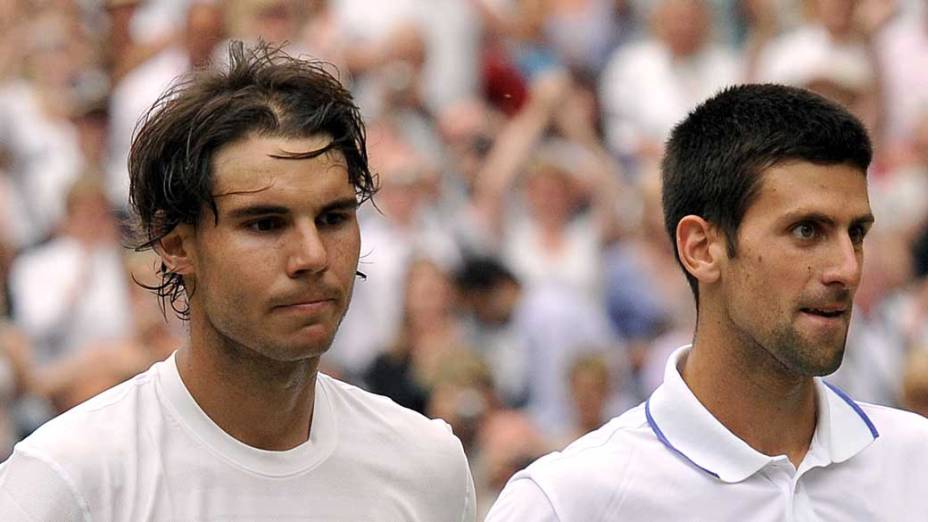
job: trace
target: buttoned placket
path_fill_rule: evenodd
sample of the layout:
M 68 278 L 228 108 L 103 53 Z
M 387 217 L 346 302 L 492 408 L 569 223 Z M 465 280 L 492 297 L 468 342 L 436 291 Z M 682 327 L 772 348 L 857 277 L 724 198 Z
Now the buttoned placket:
M 826 449 L 822 444 L 817 430 L 809 449 L 798 470 L 793 465 L 785 455 L 772 458 L 770 463 L 764 467 L 761 473 L 777 487 L 783 496 L 785 505 L 784 513 L 786 522 L 817 522 L 819 519 L 812 507 L 812 503 L 808 495 L 803 478 L 810 470 L 827 465 L 829 461 L 825 456 Z

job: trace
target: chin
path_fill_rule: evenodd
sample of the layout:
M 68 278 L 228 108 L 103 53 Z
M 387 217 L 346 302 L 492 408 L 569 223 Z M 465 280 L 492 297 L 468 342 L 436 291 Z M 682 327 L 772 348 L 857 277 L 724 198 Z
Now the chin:
M 795 362 L 799 364 L 794 365 L 802 375 L 813 377 L 823 377 L 831 374 L 838 370 L 843 360 L 844 351 L 843 347 L 831 354 L 826 358 L 813 358 L 807 357 Z

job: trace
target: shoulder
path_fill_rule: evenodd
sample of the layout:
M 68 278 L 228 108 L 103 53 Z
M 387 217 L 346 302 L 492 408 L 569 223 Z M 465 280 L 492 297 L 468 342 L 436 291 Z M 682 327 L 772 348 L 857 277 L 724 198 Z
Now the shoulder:
M 318 379 L 332 406 L 339 426 L 351 425 L 352 429 L 363 428 L 367 433 L 378 434 L 384 441 L 400 443 L 411 442 L 420 446 L 426 446 L 450 452 L 457 453 L 461 446 L 448 424 L 441 420 L 428 418 L 417 412 L 399 405 L 387 397 L 368 392 L 358 387 L 319 373 Z
M 861 402 L 857 402 L 857 404 L 870 420 L 875 430 L 879 433 L 879 437 L 883 438 L 894 446 L 911 447 L 914 451 L 917 447 L 920 452 L 928 453 L 928 418 L 922 416 L 915 413 L 885 406 Z
M 12 507 L 31 513 L 46 513 L 36 519 L 45 520 L 76 520 L 88 516 L 88 506 L 95 498 L 94 492 L 98 492 L 114 481 L 118 483 L 120 476 L 133 456 L 128 453 L 130 449 L 136 447 L 145 429 L 142 417 L 152 415 L 153 406 L 145 396 L 155 397 L 151 391 L 152 377 L 151 370 L 104 392 L 49 421 L 15 446 L 12 456 L 0 468 L 0 489 L 4 490 L 6 496 L 0 500 L 0 515 L 7 514 Z
M 94 397 L 49 421 L 17 445 L 16 450 L 58 463 L 64 469 L 81 469 L 86 464 L 96 466 L 100 461 L 119 457 L 117 449 L 124 444 L 130 444 L 128 437 L 140 430 L 141 415 L 151 415 L 152 407 L 146 405 L 154 398 L 152 370 L 149 370 Z
M 660 444 L 654 437 L 646 420 L 643 406 L 639 405 L 607 423 L 601 428 L 582 437 L 561 451 L 546 455 L 513 477 L 511 483 L 526 479 L 532 481 L 549 501 L 554 511 L 566 519 L 595 519 L 620 502 L 627 489 L 624 485 L 635 476 L 636 465 L 648 465 L 638 458 L 647 454 L 648 449 Z
M 388 481 L 392 486 L 405 491 L 428 491 L 429 505 L 438 512 L 461 509 L 466 513 L 473 513 L 474 491 L 473 482 L 462 444 L 452 432 L 451 427 L 442 420 L 432 420 L 414 411 L 398 405 L 388 398 L 365 391 L 357 387 L 337 380 L 323 374 L 318 374 L 319 384 L 332 408 L 333 422 L 337 425 L 339 441 L 338 450 L 340 457 Z

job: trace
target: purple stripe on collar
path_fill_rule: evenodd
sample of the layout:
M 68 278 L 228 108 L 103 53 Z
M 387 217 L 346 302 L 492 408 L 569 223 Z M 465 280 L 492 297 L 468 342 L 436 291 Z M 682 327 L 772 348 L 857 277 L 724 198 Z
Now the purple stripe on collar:
M 836 386 L 826 381 L 822 380 L 823 383 L 843 400 L 858 414 L 868 427 L 872 436 L 875 439 L 879 437 L 879 433 L 873 423 L 856 402 L 852 399 L 842 390 Z
M 713 476 L 718 479 L 720 479 L 718 474 L 697 464 L 670 443 L 666 438 L 654 420 L 650 412 L 650 397 L 645 403 L 645 413 L 647 422 L 650 427 L 660 442 L 666 446 L 669 450 L 697 468 Z

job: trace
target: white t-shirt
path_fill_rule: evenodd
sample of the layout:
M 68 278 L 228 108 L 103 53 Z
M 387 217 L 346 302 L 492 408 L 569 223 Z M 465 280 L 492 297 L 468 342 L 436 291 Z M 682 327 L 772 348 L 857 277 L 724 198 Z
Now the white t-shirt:
M 487 522 L 516 521 L 591 521 L 610 520 L 685 521 L 734 520 L 814 522 L 825 521 L 926 521 L 928 514 L 928 420 L 913 413 L 853 401 L 840 390 L 816 378 L 818 405 L 817 426 L 808 452 L 797 470 L 785 455 L 767 457 L 727 430 L 693 395 L 678 372 L 677 365 L 687 346 L 670 356 L 663 383 L 648 400 L 567 447 L 564 451 L 549 454 L 512 477 L 488 515 Z
M 224 432 L 201 410 L 182 383 L 173 356 L 145 372 L 55 418 L 16 446 L 13 456 L 0 467 L 0 520 L 71 521 L 146 521 L 373 520 L 470 521 L 474 519 L 474 489 L 462 446 L 444 422 L 429 420 L 388 400 L 321 374 L 316 378 L 314 415 L 309 441 L 288 451 L 266 451 L 247 446 Z

